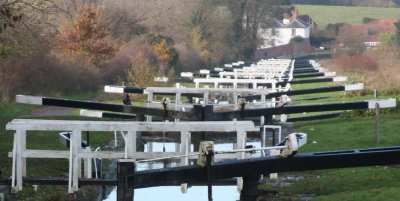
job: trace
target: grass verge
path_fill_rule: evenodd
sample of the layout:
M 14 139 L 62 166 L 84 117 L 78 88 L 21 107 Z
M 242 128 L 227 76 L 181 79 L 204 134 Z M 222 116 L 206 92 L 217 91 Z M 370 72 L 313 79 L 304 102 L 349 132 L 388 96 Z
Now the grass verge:
M 13 132 L 5 130 L 5 125 L 13 119 L 16 118 L 37 118 L 54 119 L 79 120 L 83 119 L 88 120 L 99 120 L 99 119 L 79 117 L 74 111 L 70 116 L 61 116 L 53 117 L 49 116 L 45 117 L 29 116 L 31 110 L 40 107 L 30 105 L 14 103 L 0 103 L 0 169 L 3 173 L 3 177 L 9 177 L 11 174 L 11 169 L 12 159 L 8 157 L 8 152 L 12 152 L 13 138 Z M 37 201 L 60 200 L 92 200 L 98 195 L 92 187 L 84 187 L 79 191 L 79 195 L 67 195 L 67 186 L 39 186 L 38 191 L 34 191 L 32 187 L 26 185 L 23 190 L 17 194 L 17 200 L 33 200 Z M 68 160 L 64 159 L 27 159 L 27 176 L 49 176 L 62 177 L 67 175 L 68 169 Z M 68 150 L 64 145 L 59 142 L 59 137 L 57 132 L 33 132 L 27 134 L 27 147 L 30 149 Z M 90 135 L 90 143 L 92 147 L 96 147 L 104 145 L 113 138 L 113 133 L 107 132 L 92 132 Z M 87 99 L 88 95 L 74 95 L 67 98 L 76 99 Z M 85 138 L 85 133 L 83 133 L 81 137 Z
M 286 186 L 273 186 L 266 184 L 259 186 L 265 190 L 276 190 L 277 194 L 267 196 L 269 200 L 295 200 L 300 195 L 304 194 L 311 195 L 317 200 L 399 200 L 399 195 L 395 194 L 396 190 L 400 187 L 400 169 L 396 166 L 386 166 L 380 167 L 349 168 L 292 173 L 291 174 L 303 175 L 306 179 L 295 181 L 290 185 Z M 400 136 L 397 131 L 400 125 L 400 114 L 384 114 L 381 119 L 382 127 L 381 143 L 377 145 L 374 140 L 374 117 L 345 117 L 333 119 L 304 122 L 296 124 L 296 129 L 300 132 L 304 132 L 308 134 L 308 143 L 304 146 L 300 148 L 300 152 L 328 151 L 335 150 L 340 150 L 398 145 L 400 141 Z M 264 201 L 264 198 L 259 199 Z

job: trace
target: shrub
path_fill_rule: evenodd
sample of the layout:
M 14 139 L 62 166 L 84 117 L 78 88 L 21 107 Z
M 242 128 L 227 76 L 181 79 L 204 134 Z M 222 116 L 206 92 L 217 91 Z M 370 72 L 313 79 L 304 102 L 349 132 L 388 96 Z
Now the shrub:
M 6 102 L 14 100 L 14 96 L 18 94 L 45 95 L 56 95 L 64 93 L 73 93 L 94 90 L 100 85 L 100 76 L 88 66 L 91 66 L 81 62 L 71 63 L 64 62 L 56 58 L 58 57 L 45 55 L 38 53 L 38 54 L 23 58 L 12 58 L 0 64 L 0 92 L 0 96 L 1 100 Z
M 135 62 L 132 64 L 132 68 L 128 71 L 126 80 L 125 84 L 129 86 L 141 87 L 145 87 L 156 86 L 157 83 L 154 80 L 154 78 L 159 76 L 162 74 L 161 73 L 158 67 L 150 64 L 148 63 Z
M 129 69 L 126 76 L 126 80 L 123 84 L 125 85 L 137 87 L 150 87 L 165 86 L 165 83 L 157 82 L 155 80 L 156 77 L 162 77 L 164 76 L 168 78 L 170 84 L 173 80 L 174 74 L 174 70 L 172 69 L 165 73 L 162 72 L 159 66 L 147 62 L 143 62 L 133 61 L 132 66 L 130 70 Z
M 382 94 L 391 94 L 389 95 L 395 94 L 400 92 L 400 70 L 395 62 L 394 64 L 390 64 L 382 65 L 377 72 L 366 72 L 363 76 L 362 78 L 370 89 L 376 89 Z
M 381 33 L 379 36 L 378 41 L 380 42 L 380 46 L 384 48 L 393 48 L 393 47 L 395 44 L 396 37 L 396 33 L 394 32 L 384 32 L 386 33 Z
M 168 70 L 164 68 L 163 63 L 160 62 L 160 56 L 154 49 L 150 44 L 145 41 L 141 40 L 136 40 L 138 41 L 133 41 L 121 48 L 120 54 L 126 56 L 129 60 L 130 65 L 128 69 L 125 69 L 124 77 L 121 77 L 120 82 L 125 85 L 139 87 L 159 86 L 163 85 L 154 81 L 154 77 L 159 77 L 166 76 L 171 80 L 174 75 L 174 71 L 172 67 Z M 154 44 L 159 44 L 158 42 Z
M 304 38 L 300 36 L 296 36 L 292 38 L 291 41 L 292 42 L 303 42 L 304 40 Z
M 335 59 L 334 58 L 333 64 L 345 71 L 353 72 L 356 71 L 366 71 L 364 70 L 370 71 L 374 71 L 378 69 L 378 63 L 367 55 L 359 55 L 353 56 L 343 55 L 339 57 Z
M 180 56 L 179 63 L 177 66 L 177 70 L 178 72 L 187 71 L 193 71 L 197 70 L 201 66 L 205 66 L 205 64 L 202 59 L 197 49 L 196 49 L 191 46 L 184 44 L 186 43 L 181 42 L 177 44 L 176 43 L 176 48 L 179 53 Z
M 100 73 L 102 78 L 103 83 L 108 84 L 114 84 L 120 81 L 121 80 L 125 79 L 126 75 L 126 72 L 130 69 L 132 65 L 130 56 L 126 54 L 125 49 L 121 49 L 112 60 L 109 61 L 102 64 L 102 66 L 99 70 Z
M 168 68 L 176 65 L 178 61 L 179 57 L 177 50 L 173 47 L 174 43 L 174 40 L 170 37 L 159 34 L 149 34 L 145 36 L 146 42 L 153 46 L 153 50 L 158 59 L 159 66 L 163 68 L 160 70 L 164 72 L 168 71 Z
M 377 20 L 375 18 L 365 17 L 362 19 L 362 23 L 365 24 L 366 24 L 372 21 Z
M 391 95 L 397 95 L 400 91 L 400 69 L 398 65 L 398 57 L 396 52 L 400 51 L 396 48 L 392 49 L 385 49 L 383 52 L 381 48 L 374 50 L 369 50 L 366 54 L 359 56 L 344 56 L 333 60 L 329 62 L 325 62 L 322 64 L 331 69 L 344 74 L 351 80 L 365 83 L 366 90 L 362 90 L 366 93 L 373 94 L 372 90 L 377 89 L 380 94 Z

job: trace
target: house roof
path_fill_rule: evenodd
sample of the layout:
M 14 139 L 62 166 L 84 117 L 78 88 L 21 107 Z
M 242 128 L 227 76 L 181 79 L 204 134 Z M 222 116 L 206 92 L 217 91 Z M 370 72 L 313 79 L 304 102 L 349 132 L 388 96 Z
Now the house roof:
M 304 22 L 304 21 L 298 18 L 291 20 L 288 24 L 284 24 L 282 20 L 277 19 L 273 19 L 274 23 L 274 27 L 279 28 L 305 28 L 309 27 L 309 26 L 308 22 Z
M 314 20 L 308 15 L 300 15 L 296 17 L 298 18 L 296 19 L 300 19 L 301 21 L 309 23 L 310 22 Z
M 383 26 L 393 27 L 394 25 L 398 20 L 399 19 L 376 19 L 374 20 L 373 20 L 367 23 L 367 25 Z

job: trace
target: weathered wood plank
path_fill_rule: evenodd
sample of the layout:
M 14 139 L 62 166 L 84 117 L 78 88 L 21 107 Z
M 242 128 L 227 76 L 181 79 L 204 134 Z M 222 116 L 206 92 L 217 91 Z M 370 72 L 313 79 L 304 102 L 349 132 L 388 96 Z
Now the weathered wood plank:
M 23 130 L 52 131 L 67 131 L 73 129 L 87 131 L 127 131 L 131 130 L 142 131 L 155 131 L 176 132 L 180 132 L 181 130 L 194 131 L 200 131 L 209 132 L 213 131 L 226 132 L 233 132 L 240 128 L 246 131 L 250 131 L 254 130 L 254 123 L 251 121 L 242 121 L 238 122 L 226 121 L 212 122 L 214 121 L 196 122 L 186 122 L 182 121 L 178 122 L 148 122 L 120 121 L 88 121 L 54 120 L 17 119 L 14 119 L 6 125 L 6 130 L 15 130 L 19 129 Z
M 28 158 L 45 158 L 54 159 L 58 158 L 63 159 L 69 159 L 69 151 L 49 150 L 26 150 L 22 155 L 23 157 Z M 85 159 L 96 158 L 108 159 L 123 158 L 125 157 L 125 152 L 121 151 L 101 151 L 99 152 L 79 152 L 78 154 L 79 158 Z M 135 157 L 138 160 L 144 160 L 158 158 L 163 158 L 177 156 L 183 153 L 176 151 L 174 152 L 136 152 Z M 217 160 L 230 159 L 235 158 L 235 154 L 231 153 L 224 154 L 220 154 L 214 158 Z M 189 156 L 188 159 L 197 159 L 197 156 Z M 8 152 L 8 157 L 12 157 L 12 152 Z M 196 154 L 199 152 L 190 152 L 190 154 Z
M 358 83 L 356 84 L 345 85 L 333 86 L 323 87 L 304 89 L 297 90 L 293 90 L 278 92 L 274 92 L 266 94 L 265 97 L 268 98 L 279 97 L 283 95 L 287 95 L 290 96 L 307 94 L 322 93 L 331 92 L 342 91 L 346 91 L 361 90 L 365 87 L 363 83 Z M 240 98 L 245 98 L 249 100 L 257 99 L 261 99 L 261 95 L 250 95 L 246 96 L 240 96 Z
M 134 184 L 134 180 L 128 180 L 128 177 L 135 177 L 135 163 L 131 161 L 121 160 L 118 161 L 117 170 L 117 201 L 131 201 L 133 200 L 134 192 L 134 187 L 133 189 Z

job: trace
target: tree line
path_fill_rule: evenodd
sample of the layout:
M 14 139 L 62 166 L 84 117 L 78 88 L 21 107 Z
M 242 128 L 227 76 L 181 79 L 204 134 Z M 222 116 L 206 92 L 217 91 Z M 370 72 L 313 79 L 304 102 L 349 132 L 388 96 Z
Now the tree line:
M 293 9 L 289 0 L 279 1 L 271 0 L 136 0 L 5 0 L 0 3 L 0 83 L 0 98 L 4 101 L 10 101 L 16 93 L 42 94 L 43 95 L 65 93 L 76 91 L 96 90 L 101 84 L 126 84 L 139 86 L 157 84 L 151 82 L 151 77 L 158 76 L 173 76 L 176 72 L 212 67 L 235 60 L 251 60 L 255 50 L 261 42 L 257 30 L 270 26 L 270 18 L 282 17 L 283 12 Z M 147 73 L 153 76 L 142 76 Z

